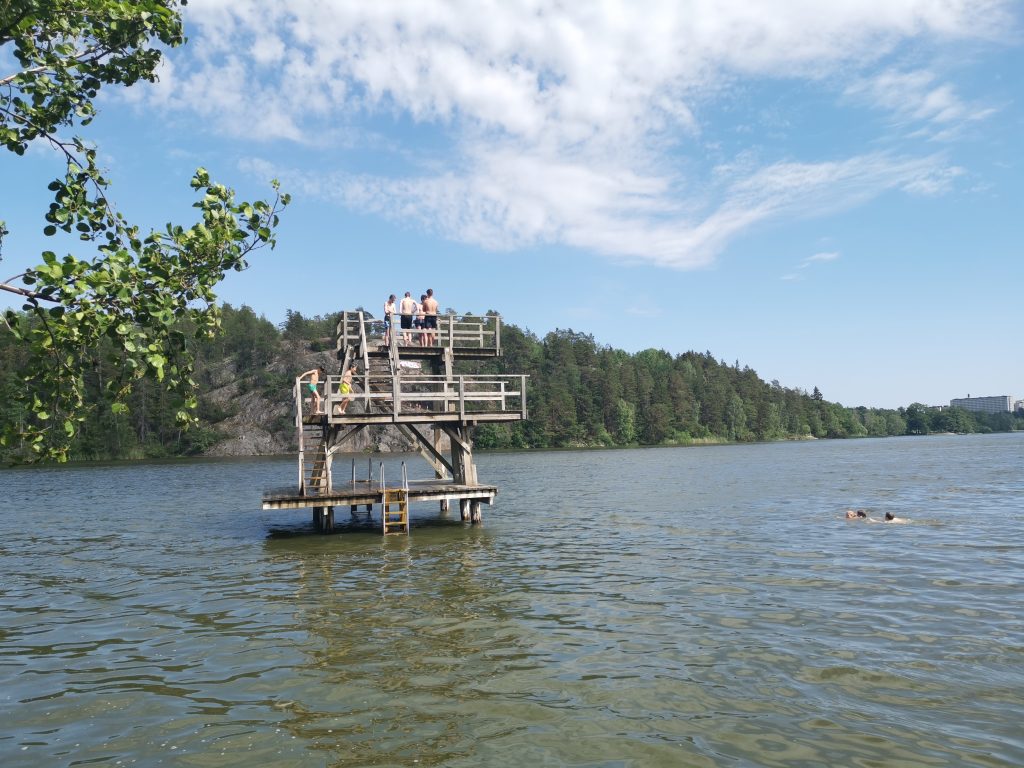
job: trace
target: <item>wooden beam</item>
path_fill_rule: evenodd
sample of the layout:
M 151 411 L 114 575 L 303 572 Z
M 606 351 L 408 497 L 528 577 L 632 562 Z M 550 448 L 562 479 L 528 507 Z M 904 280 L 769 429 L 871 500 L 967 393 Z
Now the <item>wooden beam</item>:
M 368 426 L 366 423 L 353 425 L 349 430 L 342 435 L 336 437 L 331 441 L 330 450 L 333 453 L 339 449 L 343 443 L 360 431 Z
M 462 438 L 456 429 L 454 429 L 446 424 L 441 424 L 441 427 L 451 440 L 459 445 L 465 453 L 472 454 L 472 446 Z
M 410 431 L 431 456 L 438 462 L 454 477 L 454 470 L 451 464 L 447 461 L 443 455 L 438 452 L 422 433 L 411 424 L 401 425 Z

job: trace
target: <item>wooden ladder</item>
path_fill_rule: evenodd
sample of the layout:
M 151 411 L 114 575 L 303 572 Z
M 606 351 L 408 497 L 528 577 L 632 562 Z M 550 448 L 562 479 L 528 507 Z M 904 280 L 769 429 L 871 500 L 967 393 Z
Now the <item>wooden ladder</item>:
M 409 533 L 410 527 L 408 504 L 408 493 L 403 487 L 383 490 L 382 517 L 382 526 L 383 534 L 400 533 Z
M 384 469 L 383 462 L 380 463 L 380 479 L 382 495 L 382 530 L 384 535 L 391 533 L 409 533 L 410 529 L 408 494 L 408 483 L 407 468 L 404 460 L 401 465 L 401 487 L 387 488 L 384 484 Z
M 324 439 L 323 428 L 317 425 L 304 425 L 304 437 L 309 440 L 311 448 L 308 452 L 312 460 L 304 463 L 303 489 L 306 496 L 323 496 L 327 489 L 326 447 L 328 442 Z

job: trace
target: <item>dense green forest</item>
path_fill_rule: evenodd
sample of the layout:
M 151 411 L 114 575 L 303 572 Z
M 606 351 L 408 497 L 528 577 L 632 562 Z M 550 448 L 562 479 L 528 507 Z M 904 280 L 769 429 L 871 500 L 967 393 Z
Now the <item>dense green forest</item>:
M 466 366 L 464 373 L 529 373 L 528 422 L 481 425 L 475 433 L 479 448 L 541 448 L 680 444 L 929 434 L 936 432 L 972 433 L 1024 429 L 1024 413 L 978 414 L 954 408 L 935 408 L 916 403 L 898 409 L 852 408 L 828 401 L 816 388 L 810 393 L 763 381 L 752 368 L 717 360 L 710 352 L 673 355 L 653 348 L 633 354 L 598 344 L 591 335 L 560 329 L 541 337 L 507 323 L 502 328 L 503 357 Z M 332 348 L 335 319 L 289 311 L 279 328 L 246 307 L 223 306 L 222 332 L 213 339 L 196 343 L 200 427 L 183 432 L 174 417 L 182 405 L 153 382 L 141 381 L 131 396 L 128 413 L 115 413 L 102 402 L 103 383 L 109 372 L 99 365 L 90 381 L 92 409 L 71 451 L 74 459 L 133 458 L 201 454 L 225 435 L 218 425 L 230 415 L 230 408 L 217 404 L 204 394 L 227 369 L 246 392 L 257 391 L 272 402 L 289 402 L 293 376 L 309 365 L 310 355 Z M 15 388 L 29 386 L 19 373 L 24 359 L 19 345 L 0 329 L 0 413 L 5 421 L 25 418 L 10 405 Z M 11 445 L 0 456 L 12 462 L 23 456 L 23 446 Z M 289 430 L 287 419 L 278 427 Z

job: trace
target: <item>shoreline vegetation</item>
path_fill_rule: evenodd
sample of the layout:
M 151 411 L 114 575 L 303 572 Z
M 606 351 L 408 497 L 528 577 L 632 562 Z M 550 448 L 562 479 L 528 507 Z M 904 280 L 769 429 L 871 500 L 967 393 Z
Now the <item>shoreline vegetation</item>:
M 502 324 L 503 357 L 467 364 L 462 373 L 499 374 L 510 372 L 529 374 L 528 395 L 529 421 L 479 425 L 474 441 L 478 450 L 580 449 L 702 445 L 928 434 L 1024 431 L 1024 413 L 978 414 L 955 408 L 938 408 L 916 403 L 897 409 L 850 407 L 828 401 L 816 387 L 810 392 L 762 380 L 753 369 L 693 351 L 675 355 L 654 348 L 631 353 L 598 344 L 590 334 L 558 329 L 541 337 L 511 324 Z M 111 358 L 97 366 L 87 386 L 88 416 L 67 457 L 73 461 L 163 458 L 182 456 L 281 456 L 295 451 L 291 392 L 296 373 L 320 365 L 334 369 L 334 316 L 307 317 L 289 310 L 279 328 L 247 307 L 223 306 L 222 332 L 195 346 L 199 426 L 184 431 L 174 417 L 183 405 L 155 382 L 137 381 L 126 413 L 103 402 L 104 382 L 116 373 L 117 359 Z M 27 417 L 16 410 L 14 392 L 24 387 L 24 356 L 16 339 L 0 331 L 0 413 L 6 422 Z M 407 451 L 392 429 L 383 427 L 371 430 L 361 450 Z M 0 446 L 0 461 L 19 464 L 30 457 L 25 445 Z

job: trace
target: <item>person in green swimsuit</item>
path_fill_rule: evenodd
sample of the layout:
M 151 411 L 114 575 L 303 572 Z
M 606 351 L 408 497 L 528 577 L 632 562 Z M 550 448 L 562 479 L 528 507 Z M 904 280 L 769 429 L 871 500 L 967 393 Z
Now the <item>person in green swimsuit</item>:
M 311 415 L 323 415 L 322 398 L 318 387 L 321 376 L 326 376 L 326 371 L 322 366 L 300 374 L 299 379 L 303 392 L 309 391 L 311 404 Z

